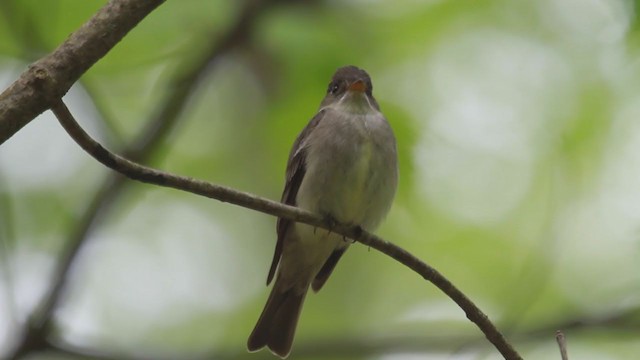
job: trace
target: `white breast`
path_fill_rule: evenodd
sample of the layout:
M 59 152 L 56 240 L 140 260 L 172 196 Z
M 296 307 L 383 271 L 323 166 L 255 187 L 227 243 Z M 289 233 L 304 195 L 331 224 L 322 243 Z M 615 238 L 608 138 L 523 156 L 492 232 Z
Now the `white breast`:
M 397 181 L 396 149 L 394 136 L 391 129 L 381 113 L 353 114 L 328 109 L 318 125 L 309 136 L 306 145 L 306 161 L 307 171 L 299 190 L 297 200 L 299 206 L 323 214 L 328 214 L 340 221 L 358 224 L 370 230 L 376 227 L 388 211 L 394 195 Z

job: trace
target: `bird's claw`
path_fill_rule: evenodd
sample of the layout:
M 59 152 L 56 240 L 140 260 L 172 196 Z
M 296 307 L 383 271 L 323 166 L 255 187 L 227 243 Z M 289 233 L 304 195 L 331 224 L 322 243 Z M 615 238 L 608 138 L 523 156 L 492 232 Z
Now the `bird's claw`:
M 324 223 L 328 229 L 328 234 L 330 234 L 332 233 L 332 229 L 338 224 L 338 221 L 331 215 L 327 213 L 326 213 L 324 214 L 323 215 L 323 221 Z
M 327 213 L 323 215 L 323 221 L 327 226 L 330 229 L 334 228 L 338 223 L 338 221 L 331 215 Z
M 353 226 L 355 229 L 355 233 L 354 231 L 355 238 L 357 238 L 361 236 L 364 230 L 363 229 L 360 225 L 356 224 L 354 224 Z M 356 242 L 356 240 L 352 238 L 351 241 L 352 244 Z M 344 240 L 344 237 L 343 238 Z
M 329 229 L 327 234 L 331 234 L 334 227 L 339 224 L 338 220 L 330 214 L 326 213 L 323 216 L 323 221 L 326 226 Z M 364 230 L 361 226 L 356 224 L 352 224 L 353 227 L 355 227 L 355 237 L 360 237 Z M 342 238 L 344 242 L 351 241 L 351 243 L 355 243 L 357 241 L 354 239 L 350 239 L 343 235 Z M 314 227 L 314 234 L 315 234 L 317 227 Z

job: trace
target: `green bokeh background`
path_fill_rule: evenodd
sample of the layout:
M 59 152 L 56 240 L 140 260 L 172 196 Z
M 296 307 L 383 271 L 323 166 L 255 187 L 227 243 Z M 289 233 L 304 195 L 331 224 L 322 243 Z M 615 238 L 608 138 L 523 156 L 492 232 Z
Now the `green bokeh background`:
M 297 134 L 314 114 L 335 68 L 351 63 L 366 69 L 373 78 L 375 95 L 395 131 L 399 144 L 401 180 L 395 204 L 378 234 L 402 246 L 441 271 L 483 309 L 527 359 L 559 359 L 554 331 L 564 329 L 572 359 L 635 359 L 640 353 L 640 77 L 635 2 L 622 0 L 542 0 L 420 1 L 328 0 L 270 7 L 258 18 L 250 42 L 213 61 L 174 129 L 146 164 L 163 169 L 279 200 L 288 150 Z M 62 343 L 114 353 L 154 354 L 177 358 L 200 355 L 212 358 L 269 358 L 268 353 L 246 354 L 245 341 L 269 293 L 264 284 L 275 241 L 274 217 L 173 190 L 130 182 L 109 211 L 101 215 L 74 265 L 63 307 L 56 311 L 56 338 Z M 356 244 L 347 253 L 323 291 L 307 298 L 291 358 L 396 359 L 497 359 L 501 357 L 449 299 L 409 270 L 377 252 Z M 46 289 L 55 262 L 108 170 L 86 155 L 63 132 L 50 113 L 44 113 L 0 147 L 0 354 L 9 351 L 21 326 Z M 83 76 L 64 99 L 82 125 L 106 146 L 116 151 L 128 144 L 174 87 L 173 79 L 229 28 L 245 3 L 241 1 L 168 0 Z M 5 89 L 30 63 L 52 50 L 105 3 L 100 0 L 0 0 L 0 83 Z M 45 352 L 33 358 L 67 358 Z

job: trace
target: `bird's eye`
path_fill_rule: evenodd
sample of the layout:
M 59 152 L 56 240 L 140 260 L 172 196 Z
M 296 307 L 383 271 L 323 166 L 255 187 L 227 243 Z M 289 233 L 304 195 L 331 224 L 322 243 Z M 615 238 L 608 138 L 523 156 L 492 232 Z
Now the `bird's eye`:
M 328 92 L 332 94 L 336 94 L 338 92 L 339 88 L 339 84 L 337 83 L 331 83 L 328 88 Z

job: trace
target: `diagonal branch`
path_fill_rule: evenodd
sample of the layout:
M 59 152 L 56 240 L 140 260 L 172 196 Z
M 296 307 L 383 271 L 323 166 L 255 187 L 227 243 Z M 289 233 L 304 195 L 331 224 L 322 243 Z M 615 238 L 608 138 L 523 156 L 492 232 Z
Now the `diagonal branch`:
M 55 50 L 51 53 L 33 64 L 8 88 L 0 96 L 0 145 L 37 116 L 49 108 L 56 99 L 60 99 L 79 78 L 86 71 L 109 51 L 132 29 L 147 15 L 165 1 L 163 0 L 111 0 Z
M 175 175 L 137 164 L 110 152 L 90 137 L 77 123 L 64 103 L 60 100 L 52 106 L 52 110 L 69 135 L 87 152 L 104 165 L 134 180 L 186 191 L 221 201 L 230 203 L 272 215 L 323 228 L 345 236 L 382 252 L 408 267 L 436 286 L 454 301 L 465 313 L 468 319 L 477 325 L 487 338 L 506 359 L 521 359 L 521 357 L 482 311 L 446 278 L 435 269 L 420 260 L 402 248 L 365 231 L 358 226 L 326 224 L 321 216 L 301 209 L 222 186 L 187 177 Z

